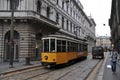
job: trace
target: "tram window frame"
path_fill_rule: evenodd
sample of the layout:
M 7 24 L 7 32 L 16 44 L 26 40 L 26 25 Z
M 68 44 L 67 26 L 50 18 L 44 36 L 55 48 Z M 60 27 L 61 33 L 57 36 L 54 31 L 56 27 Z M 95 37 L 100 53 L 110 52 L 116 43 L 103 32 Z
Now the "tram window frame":
M 78 52 L 76 51 L 78 51 L 78 47 L 77 43 L 74 43 L 74 51 Z
M 70 53 L 72 50 L 72 42 L 70 42 Z
M 55 41 L 55 39 L 50 39 L 50 52 L 56 52 Z
M 61 40 L 57 40 L 57 52 L 61 52 Z
M 85 51 L 87 51 L 87 44 L 85 44 Z
M 49 39 L 44 39 L 43 42 L 44 43 L 43 46 L 43 52 L 49 52 L 49 45 L 50 47 L 49 43 Z M 46 40 L 47 40 L 48 41 L 46 41 Z M 46 43 L 47 42 L 47 45 Z
M 67 44 L 68 48 L 68 52 L 72 52 L 73 50 L 73 43 L 69 41 L 68 42 L 68 46 Z
M 73 51 L 75 51 L 75 43 L 73 43 Z
M 70 43 L 69 40 L 67 45 L 68 49 L 67 51 L 70 52 Z
M 78 49 L 79 53 L 81 50 L 81 44 L 79 44 L 79 49 L 78 47 L 79 51 Z
M 64 40 L 62 40 L 61 48 L 62 52 L 66 52 L 66 41 Z
M 83 52 L 84 51 L 84 47 L 82 43 L 81 45 L 81 51 Z

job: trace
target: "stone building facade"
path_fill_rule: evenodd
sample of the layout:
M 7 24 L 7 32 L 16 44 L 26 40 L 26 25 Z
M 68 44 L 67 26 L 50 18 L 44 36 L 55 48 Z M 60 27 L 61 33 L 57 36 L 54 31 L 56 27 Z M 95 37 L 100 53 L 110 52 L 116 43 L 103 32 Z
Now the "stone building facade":
M 111 44 L 110 37 L 108 36 L 98 36 L 100 37 L 96 37 L 96 46 L 100 46 L 104 47 L 111 48 Z
M 92 36 L 95 34 L 90 32 L 93 31 L 94 33 L 94 30 L 91 30 L 90 27 L 94 25 L 93 24 L 89 18 L 86 15 L 83 10 L 83 7 L 79 0 L 15 0 L 14 5 L 15 5 L 14 10 L 14 54 L 14 60 L 17 61 L 21 61 L 25 59 L 25 57 L 29 57 L 28 56 L 32 58 L 40 59 L 40 54 L 42 50 L 42 43 L 41 38 L 51 34 L 55 34 L 64 35 L 71 37 L 74 37 L 82 40 L 86 40 L 88 35 L 87 36 L 88 32 L 90 35 L 88 36 Z M 9 45 L 10 39 L 10 21 L 11 15 L 10 0 L 0 0 L 0 54 L 1 60 L 5 61 L 9 61 L 9 49 L 10 43 Z
M 92 24 L 92 26 L 86 28 L 89 28 L 85 30 L 87 30 L 87 35 L 88 47 L 88 52 L 91 52 L 92 50 L 92 46 L 93 48 L 96 44 L 96 40 L 95 31 L 96 24 L 94 20 L 91 16 L 88 17 Z
M 114 49 L 115 47 L 120 54 L 120 0 L 112 0 L 111 13 L 109 21 L 109 23 L 111 31 L 111 42 L 114 47 Z

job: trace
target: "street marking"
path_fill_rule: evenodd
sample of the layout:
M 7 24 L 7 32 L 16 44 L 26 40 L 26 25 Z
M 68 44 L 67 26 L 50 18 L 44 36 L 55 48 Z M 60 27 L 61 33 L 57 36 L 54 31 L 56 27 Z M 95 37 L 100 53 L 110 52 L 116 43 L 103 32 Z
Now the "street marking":
M 111 68 L 111 65 L 107 65 L 107 68 Z
M 97 73 L 101 66 L 103 62 L 103 60 L 101 60 L 96 66 L 90 74 L 86 80 L 94 80 L 97 74 Z

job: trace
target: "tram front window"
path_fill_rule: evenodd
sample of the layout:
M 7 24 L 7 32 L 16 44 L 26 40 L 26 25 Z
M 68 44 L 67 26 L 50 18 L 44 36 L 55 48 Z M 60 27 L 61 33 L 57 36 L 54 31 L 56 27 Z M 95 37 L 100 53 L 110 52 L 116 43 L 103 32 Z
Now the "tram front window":
M 51 39 L 50 42 L 50 47 L 51 51 L 50 49 L 51 52 L 56 52 L 55 49 L 55 39 Z
M 44 42 L 44 52 L 49 52 L 49 39 L 45 39 Z

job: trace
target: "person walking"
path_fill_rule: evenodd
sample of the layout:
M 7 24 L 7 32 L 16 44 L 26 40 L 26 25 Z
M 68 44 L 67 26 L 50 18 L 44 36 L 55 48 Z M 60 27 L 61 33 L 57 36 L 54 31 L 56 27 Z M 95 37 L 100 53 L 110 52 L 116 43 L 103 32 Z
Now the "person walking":
M 116 72 L 116 66 L 118 54 L 117 51 L 115 51 L 115 50 L 111 52 L 111 67 L 113 72 Z

